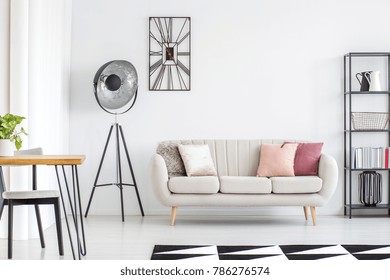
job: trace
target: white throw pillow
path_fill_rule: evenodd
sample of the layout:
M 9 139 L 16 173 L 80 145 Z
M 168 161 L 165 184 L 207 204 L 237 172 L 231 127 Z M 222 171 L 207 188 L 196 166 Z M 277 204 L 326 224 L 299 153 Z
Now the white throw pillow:
M 213 163 L 208 145 L 185 145 L 179 144 L 178 148 L 183 161 L 187 175 L 188 176 L 216 176 L 217 174 L 216 170 Z

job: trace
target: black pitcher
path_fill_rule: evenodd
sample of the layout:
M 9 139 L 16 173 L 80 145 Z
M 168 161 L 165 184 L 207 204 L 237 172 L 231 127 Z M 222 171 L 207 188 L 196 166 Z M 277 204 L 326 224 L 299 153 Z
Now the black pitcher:
M 368 78 L 368 77 L 372 71 L 364 71 L 366 72 L 361 72 L 356 74 L 356 77 L 359 82 L 360 86 L 360 91 L 369 91 L 369 88 L 370 84 Z M 359 76 L 361 76 L 361 80 L 360 81 Z

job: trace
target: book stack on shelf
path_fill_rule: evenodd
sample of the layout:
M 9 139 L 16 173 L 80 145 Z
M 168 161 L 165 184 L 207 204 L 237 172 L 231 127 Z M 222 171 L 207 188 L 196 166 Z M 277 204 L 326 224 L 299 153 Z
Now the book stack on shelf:
M 357 148 L 353 148 L 353 169 L 389 169 L 389 147 L 359 147 Z

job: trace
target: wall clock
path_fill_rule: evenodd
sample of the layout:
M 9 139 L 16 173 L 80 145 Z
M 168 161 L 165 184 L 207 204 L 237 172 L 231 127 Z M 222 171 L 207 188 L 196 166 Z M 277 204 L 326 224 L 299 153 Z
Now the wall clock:
M 149 17 L 149 90 L 154 91 L 190 91 L 191 63 L 190 59 L 191 51 L 191 21 L 190 17 Z

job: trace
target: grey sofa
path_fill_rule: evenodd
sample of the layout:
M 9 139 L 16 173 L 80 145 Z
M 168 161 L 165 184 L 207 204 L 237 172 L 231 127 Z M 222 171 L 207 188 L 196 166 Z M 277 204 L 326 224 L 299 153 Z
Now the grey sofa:
M 157 150 L 162 146 L 170 148 L 168 156 L 161 153 L 154 154 L 151 160 L 150 169 L 151 181 L 155 192 L 160 202 L 164 205 L 172 208 L 171 213 L 171 225 L 175 224 L 177 207 L 188 206 L 298 206 L 303 206 L 306 221 L 310 207 L 313 224 L 316 225 L 315 207 L 322 206 L 328 202 L 336 189 L 338 178 L 338 168 L 334 158 L 325 154 L 321 155 L 319 163 L 318 176 L 266 177 L 256 177 L 260 156 L 260 148 L 262 143 L 281 143 L 285 141 L 296 142 L 291 140 L 276 140 L 269 139 L 265 140 L 189 140 L 167 141 L 161 142 Z M 177 143 L 188 144 L 208 144 L 218 176 L 198 176 L 188 177 L 183 174 L 177 174 L 171 169 L 181 165 L 180 158 L 169 153 L 177 153 Z

